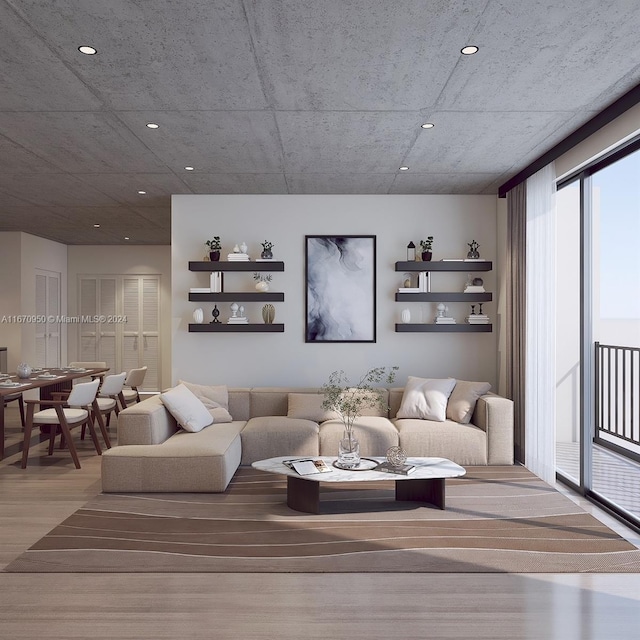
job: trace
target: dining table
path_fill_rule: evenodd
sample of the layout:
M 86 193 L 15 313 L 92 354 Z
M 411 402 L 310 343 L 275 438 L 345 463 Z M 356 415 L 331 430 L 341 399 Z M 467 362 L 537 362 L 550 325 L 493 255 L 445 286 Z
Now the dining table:
M 65 367 L 63 368 L 34 368 L 28 378 L 20 378 L 16 373 L 0 374 L 0 397 L 2 401 L 0 411 L 0 460 L 4 459 L 5 445 L 5 408 L 4 397 L 34 389 L 40 389 L 40 400 L 54 399 L 52 393 L 70 391 L 74 379 L 89 377 L 102 377 L 110 368 L 77 368 Z

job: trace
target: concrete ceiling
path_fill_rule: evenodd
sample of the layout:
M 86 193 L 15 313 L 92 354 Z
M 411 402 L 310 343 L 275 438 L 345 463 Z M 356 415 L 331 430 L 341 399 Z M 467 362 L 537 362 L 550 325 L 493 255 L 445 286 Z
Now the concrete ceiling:
M 23 231 L 69 244 L 126 244 L 170 244 L 170 194 L 494 194 L 502 183 L 640 82 L 640 4 L 633 0 L 0 0 L 0 231 Z M 471 43 L 481 48 L 475 56 L 462 56 L 459 49 Z M 99 54 L 87 57 L 77 50 L 84 43 L 94 46 Z M 420 129 L 423 122 L 435 123 L 433 130 Z

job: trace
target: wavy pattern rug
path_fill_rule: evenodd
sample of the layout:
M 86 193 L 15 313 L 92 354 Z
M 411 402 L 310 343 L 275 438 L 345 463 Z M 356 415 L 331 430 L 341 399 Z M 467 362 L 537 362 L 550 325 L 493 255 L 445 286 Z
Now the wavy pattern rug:
M 591 572 L 639 572 L 640 551 L 582 509 L 522 467 L 510 467 L 472 467 L 464 478 L 446 480 L 447 508 L 443 511 L 424 505 L 394 502 L 393 481 L 356 486 L 349 484 L 323 489 L 324 515 L 301 514 L 285 505 L 286 483 L 282 477 L 242 467 L 225 494 L 106 494 L 95 497 L 7 567 L 10 572 Z

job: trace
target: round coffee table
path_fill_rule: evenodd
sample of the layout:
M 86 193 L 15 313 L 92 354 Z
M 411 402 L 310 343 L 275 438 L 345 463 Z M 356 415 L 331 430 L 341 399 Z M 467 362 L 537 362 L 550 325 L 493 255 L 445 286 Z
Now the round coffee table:
M 318 456 L 303 459 L 322 460 L 333 469 L 329 472 L 312 474 L 302 476 L 284 464 L 284 460 L 301 459 L 293 456 L 281 456 L 253 462 L 252 467 L 264 471 L 287 476 L 287 505 L 294 510 L 310 513 L 320 513 L 320 483 L 395 481 L 395 501 L 423 502 L 431 504 L 441 509 L 445 509 L 445 479 L 465 475 L 465 468 L 445 458 L 425 457 L 409 457 L 405 463 L 417 467 L 410 475 L 403 475 L 373 470 L 346 470 L 333 467 L 336 457 Z M 385 457 L 370 457 L 366 459 L 382 463 Z

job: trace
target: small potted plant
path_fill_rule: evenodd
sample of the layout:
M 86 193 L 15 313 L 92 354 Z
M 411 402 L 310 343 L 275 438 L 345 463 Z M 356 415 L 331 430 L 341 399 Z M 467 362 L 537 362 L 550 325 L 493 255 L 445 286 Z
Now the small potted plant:
M 432 257 L 432 247 L 434 239 L 433 236 L 428 236 L 426 240 L 421 240 L 420 244 L 422 252 L 422 261 L 431 261 Z
M 206 245 L 209 249 L 209 256 L 211 261 L 220 261 L 221 243 L 219 236 L 214 236 L 214 238 L 205 242 Z
M 274 244 L 266 240 L 261 243 L 263 249 L 261 253 L 261 258 L 266 260 L 268 259 L 272 259 L 273 257 L 272 249 Z
M 265 275 L 258 273 L 254 273 L 253 277 L 256 282 L 255 289 L 260 292 L 265 292 L 269 290 L 269 283 L 272 279 L 272 274 L 265 274 Z

